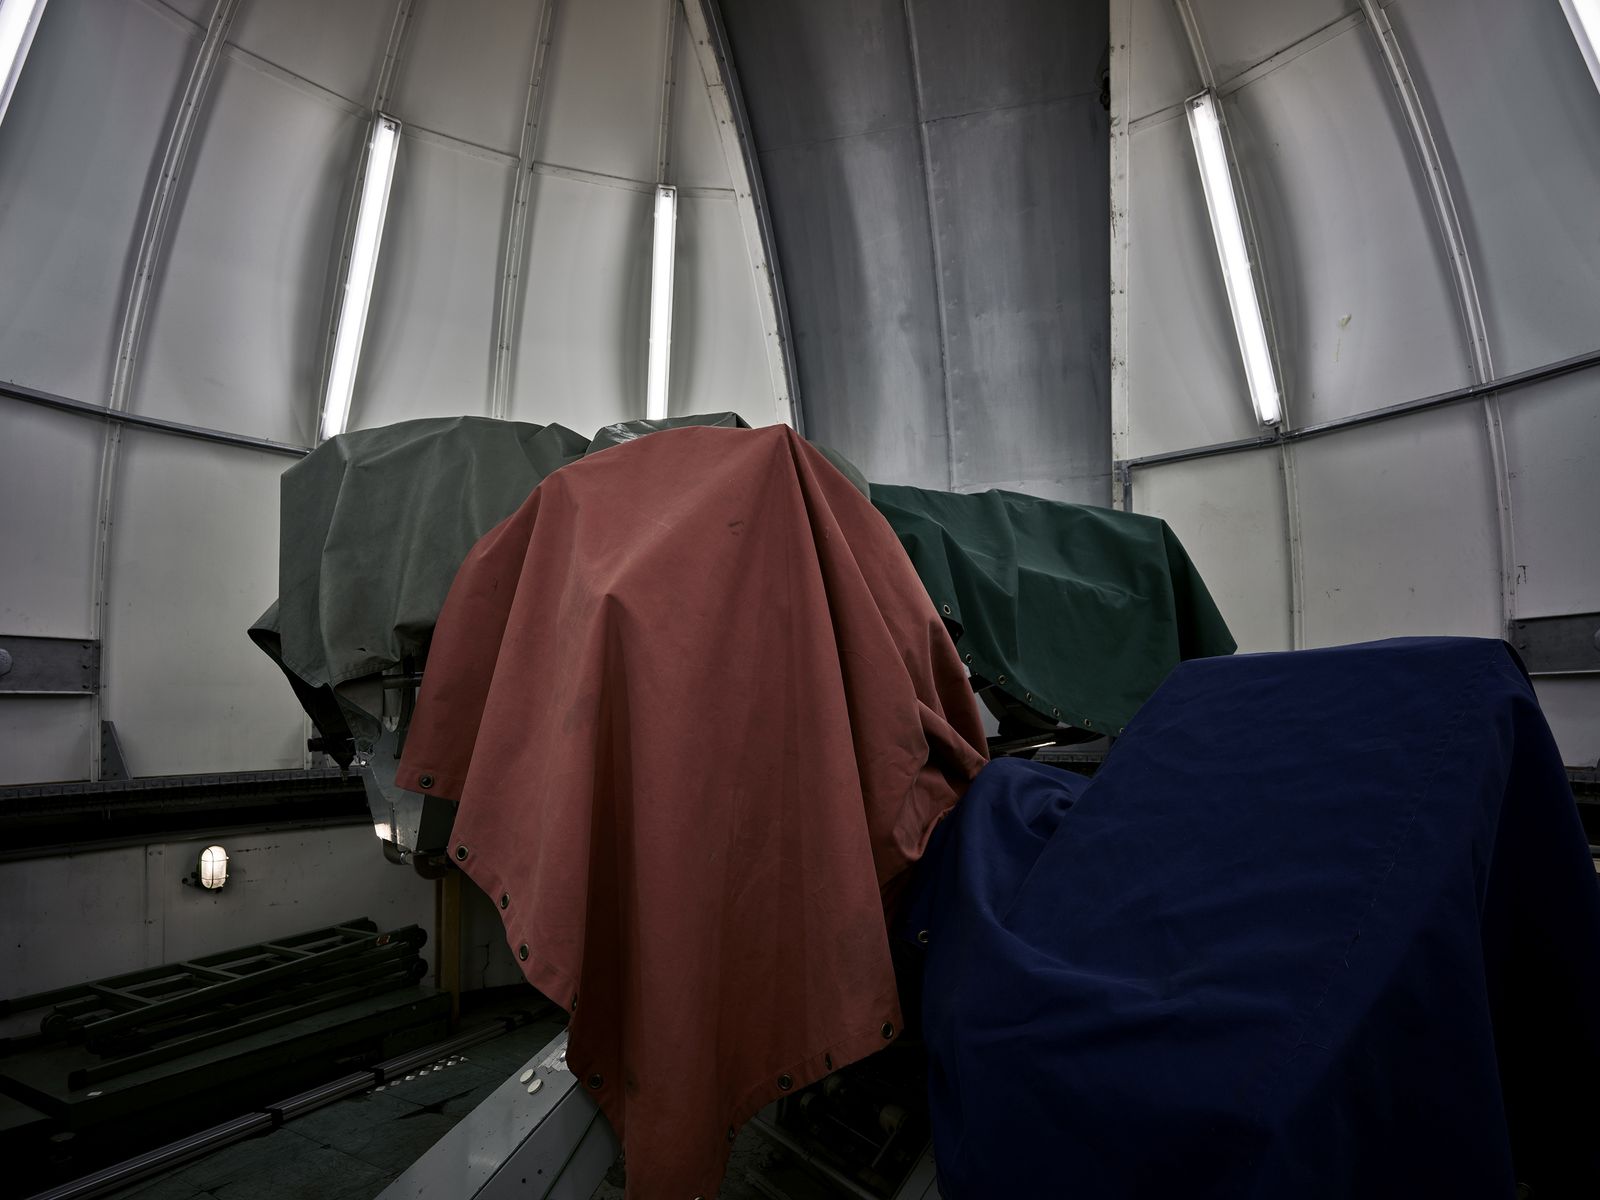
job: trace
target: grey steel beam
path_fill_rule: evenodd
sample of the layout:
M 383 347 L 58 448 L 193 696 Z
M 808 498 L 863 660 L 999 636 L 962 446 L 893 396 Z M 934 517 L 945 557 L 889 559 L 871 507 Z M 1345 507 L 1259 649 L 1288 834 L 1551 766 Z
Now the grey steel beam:
M 127 426 L 240 448 L 262 451 L 299 458 L 311 452 L 307 447 L 176 422 L 108 408 L 12 383 L 0 383 L 0 397 L 37 405 L 122 426 Z
M 1600 611 L 1515 620 L 1510 623 L 1508 639 L 1519 652 L 1530 674 L 1540 675 L 1600 673 Z
M 1113 464 L 1116 470 L 1129 471 L 1297 442 L 1480 398 L 1493 392 L 1502 399 L 1542 382 L 1600 366 L 1600 349 L 1483 383 L 1476 383 L 1441 393 L 1298 428 L 1270 434 L 1126 459 Z
M 98 688 L 100 647 L 97 641 L 86 639 L 13 635 L 0 633 L 0 696 L 91 696 Z
M 558 0 L 544 0 L 533 54 L 502 260 L 489 411 L 492 417 L 506 419 L 515 363 L 513 351 L 526 284 L 523 267 L 526 232 L 531 218 L 531 192 L 545 93 L 545 80 Z

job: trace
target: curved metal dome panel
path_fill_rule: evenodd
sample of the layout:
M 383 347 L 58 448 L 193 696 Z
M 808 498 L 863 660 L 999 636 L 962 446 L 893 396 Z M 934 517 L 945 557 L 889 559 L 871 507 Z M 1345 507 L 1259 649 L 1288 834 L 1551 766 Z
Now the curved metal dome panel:
M 737 141 L 712 104 L 721 71 L 676 1 L 360 0 L 330 6 L 303 0 L 50 0 L 0 139 L 0 378 L 57 396 L 74 413 L 102 407 L 207 430 L 201 442 L 6 402 L 0 551 L 38 569 L 0 582 L 1 634 L 45 633 L 101 640 L 104 689 L 91 701 L 7 700 L 0 782 L 82 777 L 98 770 L 98 720 L 115 721 L 131 770 L 145 774 L 302 766 L 306 729 L 275 671 L 242 633 L 276 592 L 277 479 L 289 459 L 251 439 L 304 448 L 315 440 L 363 147 L 376 106 L 400 121 L 402 133 L 349 421 L 356 428 L 420 416 L 477 413 L 584 429 L 644 414 L 653 195 L 660 182 L 680 188 L 672 410 L 736 409 L 757 425 L 786 414 L 789 398 L 759 233 Z

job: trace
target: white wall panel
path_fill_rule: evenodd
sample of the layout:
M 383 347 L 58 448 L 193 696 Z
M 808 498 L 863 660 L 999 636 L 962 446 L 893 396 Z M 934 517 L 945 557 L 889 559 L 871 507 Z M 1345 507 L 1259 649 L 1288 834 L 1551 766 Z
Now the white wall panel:
M 309 830 L 242 834 L 194 841 L 136 846 L 0 864 L 0 975 L 6 995 L 49 989 L 289 935 L 362 916 L 371 917 L 382 929 L 417 923 L 430 933 L 424 956 L 433 962 L 433 884 L 385 860 L 369 825 Z M 228 884 L 211 893 L 181 882 L 194 869 L 201 848 L 216 841 L 230 854 Z
M 1312 647 L 1403 635 L 1500 636 L 1496 513 L 1481 407 L 1469 403 L 1305 441 L 1295 449 L 1302 540 L 1306 643 Z
M 1271 0 L 1267 3 L 1241 3 L 1237 0 L 1191 0 L 1193 12 L 1217 80 L 1222 82 L 1290 46 L 1358 8 L 1356 0 Z
M 350 419 L 350 428 L 366 428 L 421 416 L 486 413 L 502 242 L 514 168 L 434 141 L 402 137 Z
M 518 150 L 540 14 L 540 5 L 530 0 L 452 0 L 448 3 L 422 3 L 415 5 L 391 109 L 403 121 L 513 155 Z M 558 23 L 581 4 L 567 3 L 558 17 Z
M 124 439 L 115 536 L 112 543 L 105 716 L 115 722 L 131 774 L 142 775 L 299 767 L 303 761 L 303 717 L 279 670 L 250 641 L 245 631 L 277 595 L 279 477 L 290 459 L 129 429 Z
M 1247 86 L 1230 99 L 1230 123 L 1260 238 L 1280 344 L 1289 414 L 1296 425 L 1308 424 L 1451 389 L 1470 382 L 1466 342 L 1453 288 L 1410 144 L 1367 30 L 1357 26 Z
M 669 135 L 669 180 L 681 187 L 707 187 L 732 188 L 722 146 L 721 133 L 711 106 L 697 52 L 679 9 L 674 44 L 674 87 L 672 120 Z
M 1194 561 L 1242 651 L 1284 650 L 1292 644 L 1290 583 L 1284 497 L 1278 454 L 1259 450 L 1142 469 L 1135 473 L 1133 490 L 1134 510 L 1166 519 Z
M 87 779 L 90 749 L 91 704 L 87 698 L 7 698 L 0 699 L 0 785 Z
M 1534 681 L 1535 692 L 1562 754 L 1563 762 L 1570 766 L 1600 767 L 1600 677 L 1588 676 L 1542 677 Z
M 1137 129 L 1130 135 L 1130 185 L 1127 373 L 1130 398 L 1129 453 L 1132 457 L 1251 436 L 1258 432 L 1234 336 L 1221 271 L 1216 256 L 1186 121 L 1181 117 Z
M 1182 22 L 1172 0 L 1112 0 L 1131 4 L 1131 44 L 1138 52 L 1125 56 L 1122 61 L 1128 72 L 1131 116 L 1136 119 L 1182 101 L 1200 91 L 1202 85 Z
M 313 440 L 326 329 L 325 301 L 343 217 L 342 202 L 367 122 L 244 62 L 224 58 L 218 68 L 212 107 L 189 160 L 190 181 L 171 231 L 165 270 L 158 281 L 131 407 L 162 418 L 304 445 Z
M 1517 598 L 1520 617 L 1600 611 L 1600 416 L 1600 371 L 1591 370 L 1503 396 L 1501 403 L 1511 484 L 1518 569 Z
M 342 0 L 331 4 L 324 0 L 258 0 L 243 4 L 230 31 L 229 42 L 272 63 L 362 105 L 370 104 L 398 0 Z
M 153 161 L 158 160 L 168 111 L 179 91 L 195 39 L 173 15 L 125 0 L 56 0 L 48 6 L 0 132 L 0 377 L 91 402 L 105 401 L 125 293 L 124 270 L 141 221 L 142 202 Z
M 655 181 L 667 22 L 677 7 L 666 0 L 587 0 L 562 4 L 556 15 L 556 30 L 549 62 L 548 91 L 538 156 L 542 161 L 638 180 Z
M 0 398 L 0 634 L 81 638 L 89 631 L 92 566 L 97 518 L 96 499 L 104 424 Z
M 653 193 L 629 188 L 606 186 L 550 175 L 534 178 L 526 271 L 528 293 L 522 308 L 510 417 L 542 424 L 559 422 L 587 435 L 603 424 L 644 416 L 644 405 Z M 680 257 L 678 272 L 690 269 Z
M 1455 200 L 1464 224 L 1498 373 L 1511 373 L 1600 348 L 1600 243 L 1594 214 L 1600 203 L 1600 98 L 1557 2 L 1512 4 L 1502 0 L 1401 0 L 1389 9 L 1415 74 L 1437 112 L 1435 132 L 1446 140 L 1457 179 Z
M 753 425 L 769 425 L 776 419 L 762 326 L 754 299 L 754 282 L 736 207 L 732 200 L 682 196 L 679 203 L 677 231 L 678 261 L 675 272 L 669 403 L 672 414 L 735 410 Z
M 135 846 L 73 855 L 0 864 L 0 952 L 0 986 L 7 997 L 60 987 L 94 978 L 138 970 L 152 962 L 146 955 L 145 847 Z

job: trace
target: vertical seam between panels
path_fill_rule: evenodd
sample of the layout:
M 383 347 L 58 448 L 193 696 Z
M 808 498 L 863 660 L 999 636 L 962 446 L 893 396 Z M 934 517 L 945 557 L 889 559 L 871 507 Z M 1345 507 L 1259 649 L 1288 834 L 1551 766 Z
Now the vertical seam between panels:
M 1376 0 L 1360 0 L 1360 7 L 1375 40 L 1423 174 L 1438 233 L 1445 252 L 1469 354 L 1469 368 L 1476 384 L 1493 382 L 1495 375 L 1486 323 L 1476 285 L 1471 257 L 1445 168 L 1420 95 L 1408 67 L 1396 30 Z M 1492 393 L 1483 397 L 1483 413 L 1496 508 L 1501 637 L 1507 636 L 1516 614 L 1516 557 L 1509 470 L 1498 396 Z
M 1112 508 L 1131 512 L 1131 475 L 1118 466 L 1131 455 L 1130 384 L 1128 369 L 1130 331 L 1127 288 L 1130 268 L 1130 238 L 1129 217 L 1131 186 L 1131 84 L 1132 0 L 1110 0 L 1110 48 L 1108 68 L 1111 101 L 1109 150 L 1110 280 L 1110 370 L 1109 389 L 1112 472 Z
M 522 127 L 503 250 L 490 387 L 490 416 L 506 420 L 516 364 L 514 349 L 517 327 L 527 288 L 524 265 L 527 230 L 532 218 L 531 191 L 546 87 L 545 80 L 558 0 L 544 0 L 536 33 Z
M 170 243 L 167 233 L 193 136 L 210 97 L 216 66 L 240 0 L 217 0 L 188 75 L 179 105 L 169 124 L 154 189 L 147 204 L 126 294 L 107 404 L 112 412 L 130 411 L 135 373 L 156 277 L 163 270 Z M 101 778 L 101 749 L 108 658 L 110 564 L 123 428 L 120 422 L 110 422 L 103 438 L 97 501 L 97 521 L 92 572 L 91 638 L 101 642 L 100 681 L 91 699 L 89 762 L 90 781 Z
M 665 0 L 666 24 L 660 121 L 658 135 L 656 181 L 658 186 L 667 183 L 670 166 L 670 142 L 675 86 L 675 41 L 679 0 Z
M 924 115 L 922 75 L 911 0 L 902 0 L 907 46 L 912 70 L 914 114 L 918 137 L 919 167 L 924 186 L 937 318 L 940 376 L 945 420 L 948 489 L 956 490 L 955 418 L 948 360 L 948 327 L 943 262 L 936 225 L 928 125 Z

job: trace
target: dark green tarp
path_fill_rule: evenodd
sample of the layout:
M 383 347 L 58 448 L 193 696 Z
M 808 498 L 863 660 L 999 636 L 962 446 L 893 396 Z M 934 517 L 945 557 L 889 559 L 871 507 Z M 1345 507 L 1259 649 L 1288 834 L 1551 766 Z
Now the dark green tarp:
M 283 668 L 303 706 L 326 734 L 337 730 L 340 707 L 351 726 L 371 724 L 358 712 L 336 705 L 331 687 L 424 658 L 441 605 L 458 568 L 478 539 L 519 507 L 544 476 L 585 455 L 658 429 L 680 425 L 747 426 L 736 414 L 722 413 L 606 426 L 590 439 L 560 425 L 543 426 L 475 417 L 430 418 L 348 433 L 329 440 L 283 474 L 280 489 L 279 598 L 249 631 L 253 640 Z
M 893 526 L 971 671 L 1039 713 L 1094 732 L 1117 734 L 1181 659 L 1232 653 L 1236 645 L 1195 567 L 1168 525 L 1157 518 L 997 491 L 966 495 L 873 483 L 871 499 Z

